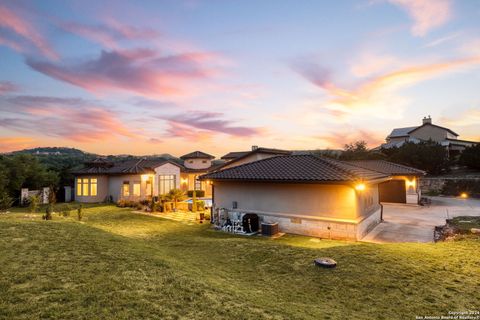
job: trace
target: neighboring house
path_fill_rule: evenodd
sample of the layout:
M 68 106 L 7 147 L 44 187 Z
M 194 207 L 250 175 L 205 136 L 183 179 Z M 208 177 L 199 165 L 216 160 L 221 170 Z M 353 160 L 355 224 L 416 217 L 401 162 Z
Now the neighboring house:
M 131 160 L 115 163 L 101 158 L 85 163 L 85 167 L 74 172 L 75 178 L 75 200 L 79 202 L 102 202 L 110 199 L 116 201 L 123 199 L 136 201 L 165 194 L 176 188 L 186 191 L 191 190 L 204 190 L 206 198 L 211 196 L 211 187 L 208 181 L 200 181 L 197 177 L 208 172 L 214 168 L 211 161 L 215 157 L 199 151 L 197 151 L 181 157 L 183 165 L 166 159 L 155 160 L 147 159 Z
M 449 156 L 453 157 L 459 154 L 467 147 L 477 144 L 478 142 L 457 139 L 459 135 L 450 129 L 433 124 L 430 116 L 423 118 L 421 126 L 398 128 L 393 129 L 386 139 L 386 143 L 374 149 L 374 150 L 387 149 L 397 147 L 401 147 L 404 143 L 409 142 L 417 143 L 424 141 L 432 140 L 442 145 L 448 150 Z
M 390 175 L 391 180 L 380 183 L 378 187 L 379 195 L 379 201 L 382 202 L 399 203 L 418 204 L 420 200 L 421 194 L 419 179 L 421 176 L 426 175 L 424 171 L 398 164 L 382 160 L 353 160 L 348 162 L 348 163 L 356 166 Z
M 377 224 L 381 221 L 381 208 L 379 200 L 379 184 L 391 179 L 389 175 L 344 162 L 310 155 L 279 155 L 209 173 L 200 178 L 213 182 L 213 204 L 215 209 L 225 209 L 231 212 L 257 214 L 261 221 L 270 223 L 278 222 L 281 231 L 291 233 L 329 238 L 359 240 Z
M 231 152 L 220 158 L 226 161 L 226 163 L 220 166 L 215 170 L 223 170 L 229 168 L 247 163 L 256 161 L 268 158 L 279 155 L 288 155 L 292 153 L 291 151 L 275 149 L 252 146 L 252 150 L 250 151 Z

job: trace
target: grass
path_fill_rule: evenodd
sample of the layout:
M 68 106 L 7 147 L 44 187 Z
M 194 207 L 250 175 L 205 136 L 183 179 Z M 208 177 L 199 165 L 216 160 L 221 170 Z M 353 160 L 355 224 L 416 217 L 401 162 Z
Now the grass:
M 476 216 L 461 216 L 451 219 L 449 222 L 450 225 L 455 227 L 460 233 L 469 233 L 472 228 L 480 229 L 480 217 Z
M 66 218 L 55 215 L 53 221 L 41 221 L 41 214 L 27 214 L 18 209 L 11 213 L 0 215 L 0 319 L 225 319 L 414 319 L 416 315 L 446 315 L 450 311 L 478 310 L 480 298 L 479 274 L 480 266 L 480 240 L 474 239 L 433 244 L 372 244 L 322 240 L 290 235 L 274 240 L 257 237 L 234 236 L 211 230 L 208 225 L 189 225 L 149 216 L 131 213 L 129 209 L 110 206 L 84 208 L 84 219 L 80 222 L 72 215 Z M 338 261 L 337 269 L 321 269 L 313 265 L 313 258 L 327 255 Z

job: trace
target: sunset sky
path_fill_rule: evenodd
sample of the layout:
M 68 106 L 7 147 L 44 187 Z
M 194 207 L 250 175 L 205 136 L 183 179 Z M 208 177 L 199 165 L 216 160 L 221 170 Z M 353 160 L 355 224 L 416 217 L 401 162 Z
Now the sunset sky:
M 435 124 L 448 127 L 460 134 L 460 139 L 480 140 L 480 0 L 450 1 L 445 0 L 273 1 L 85 1 L 0 1 L 0 152 L 40 146 L 67 146 L 102 154 L 151 154 L 170 153 L 177 156 L 193 150 L 201 150 L 219 156 L 229 151 L 248 150 L 251 145 L 289 149 L 341 148 L 345 143 L 363 139 L 372 147 L 381 143 L 393 127 L 421 125 L 422 116 L 431 115 Z

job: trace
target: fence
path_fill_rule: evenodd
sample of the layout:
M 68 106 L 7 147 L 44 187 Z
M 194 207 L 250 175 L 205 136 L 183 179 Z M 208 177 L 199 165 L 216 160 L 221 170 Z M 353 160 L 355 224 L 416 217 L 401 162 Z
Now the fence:
M 48 204 L 49 200 L 50 188 L 46 187 L 45 187 L 40 190 L 30 190 L 27 188 L 22 188 L 21 191 L 20 203 L 23 205 L 27 203 L 29 198 L 32 196 L 39 196 L 41 205 L 42 204 Z

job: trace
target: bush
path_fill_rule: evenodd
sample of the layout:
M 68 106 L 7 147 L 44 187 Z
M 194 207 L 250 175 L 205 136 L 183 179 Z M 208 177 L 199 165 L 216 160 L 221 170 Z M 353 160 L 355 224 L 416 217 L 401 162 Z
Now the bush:
M 205 197 L 205 191 L 203 190 L 196 190 L 196 197 Z M 187 196 L 191 198 L 192 196 L 193 198 L 193 194 L 194 190 L 191 190 L 187 191 Z
M 464 165 L 472 169 L 475 169 L 480 170 L 480 144 L 475 145 L 470 147 L 467 147 L 462 153 L 460 157 L 460 164 Z
M 0 192 L 0 211 L 5 211 L 7 210 L 13 205 L 14 201 L 6 192 Z
M 83 217 L 83 207 L 81 204 L 77 210 L 77 217 L 79 221 L 81 221 Z
M 43 217 L 44 220 L 52 220 L 53 216 L 52 218 L 53 208 L 53 204 L 48 204 L 47 208 L 46 209 L 46 213 Z
M 62 208 L 61 213 L 61 214 L 63 217 L 67 217 L 70 216 L 70 212 L 71 210 L 70 206 L 66 205 Z
M 196 207 L 198 211 L 204 211 L 205 209 L 205 202 L 201 200 L 200 201 L 196 201 Z
M 476 197 L 480 197 L 480 180 L 471 179 L 467 180 L 468 179 L 460 179 L 458 180 L 447 180 L 444 185 L 442 190 L 442 194 L 447 195 L 454 196 L 458 196 L 462 193 L 466 193 L 470 196 Z
M 40 199 L 38 195 L 32 195 L 34 196 L 30 196 L 28 200 L 29 204 L 29 211 L 32 213 L 36 212 L 38 208 L 40 201 Z
M 117 206 L 123 208 L 129 207 L 132 208 L 137 208 L 140 204 L 140 206 L 142 205 L 138 202 L 130 200 L 129 200 L 122 199 L 117 202 Z

